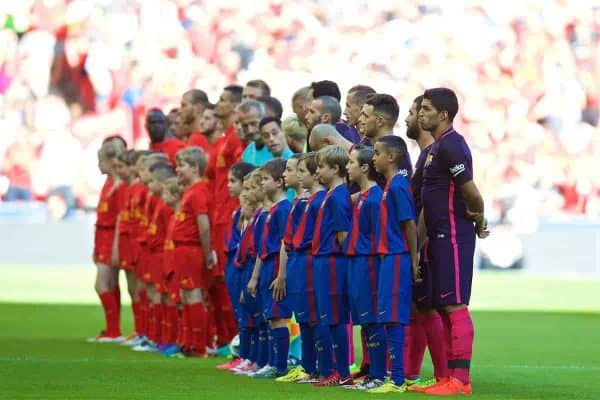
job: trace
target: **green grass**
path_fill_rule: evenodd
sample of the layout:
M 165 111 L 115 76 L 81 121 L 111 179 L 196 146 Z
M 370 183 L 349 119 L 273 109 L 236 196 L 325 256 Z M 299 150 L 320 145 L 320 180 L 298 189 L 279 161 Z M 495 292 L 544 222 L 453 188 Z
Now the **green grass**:
M 320 389 L 304 386 L 252 380 L 246 377 L 237 377 L 213 368 L 221 359 L 197 360 L 175 360 L 152 354 L 140 354 L 115 344 L 88 344 L 82 339 L 97 332 L 103 321 L 99 306 L 52 304 L 53 305 L 0 303 L 0 399 L 282 399 L 291 400 L 371 398 L 369 394 L 357 393 L 341 389 Z M 591 313 L 499 312 L 478 311 L 473 313 L 476 330 L 476 337 L 472 369 L 474 394 L 473 399 L 600 399 L 600 350 L 597 337 L 600 330 L 600 315 Z M 123 308 L 125 332 L 131 327 L 129 306 Z M 430 375 L 432 370 L 426 360 L 423 374 Z M 401 396 L 417 399 L 423 395 L 410 393 Z

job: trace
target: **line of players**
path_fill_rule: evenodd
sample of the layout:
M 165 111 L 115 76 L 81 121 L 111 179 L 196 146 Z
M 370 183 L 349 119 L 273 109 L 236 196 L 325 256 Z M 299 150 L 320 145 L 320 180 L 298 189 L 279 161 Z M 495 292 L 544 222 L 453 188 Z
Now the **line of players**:
M 227 261 L 225 279 L 237 319 L 240 341 L 240 359 L 229 365 L 234 372 L 255 377 L 326 386 L 347 386 L 376 393 L 402 392 L 409 389 L 430 394 L 471 394 L 469 371 L 474 328 L 468 310 L 475 236 L 486 237 L 487 229 L 483 215 L 483 202 L 472 180 L 472 163 L 467 144 L 451 125 L 459 106 L 455 95 L 449 89 L 431 89 L 415 100 L 407 120 L 409 137 L 417 139 L 422 149 L 411 184 L 403 172 L 408 156 L 405 142 L 395 135 L 381 135 L 372 142 L 354 146 L 327 145 L 317 152 L 294 156 L 290 160 L 274 159 L 255 171 L 248 163 L 235 164 L 229 171 L 229 195 L 240 198 L 241 207 L 234 212 L 232 228 L 225 236 Z M 150 342 L 176 344 L 161 350 L 191 356 L 202 356 L 212 334 L 207 328 L 211 304 L 209 293 L 216 263 L 211 242 L 215 209 L 211 209 L 210 191 L 204 179 L 208 158 L 200 149 L 193 147 L 177 152 L 177 178 L 164 156 L 130 151 L 119 156 L 115 171 L 121 180 L 131 182 L 134 168 L 141 182 L 131 184 L 128 212 L 142 229 L 141 234 L 125 224 L 119 231 L 119 251 L 124 232 L 137 237 L 139 267 L 134 274 L 145 283 L 152 310 L 146 324 L 136 318 L 136 332 L 146 332 Z M 348 369 L 348 335 L 344 325 L 350 322 L 361 325 L 369 362 L 366 379 L 355 384 Z M 289 332 L 284 322 L 294 314 L 302 336 L 302 366 L 289 371 L 287 367 Z M 432 385 L 419 385 L 417 379 L 426 343 L 413 343 L 404 355 L 405 330 L 408 344 L 413 336 L 425 337 L 433 358 L 436 379 Z M 393 99 L 372 105 L 379 113 L 375 125 L 391 131 L 398 117 L 398 108 Z M 100 152 L 101 168 L 115 158 L 120 146 L 110 139 Z M 333 131 L 316 132 L 310 142 L 313 148 L 340 140 Z M 107 314 L 107 331 L 98 340 L 109 340 L 120 334 L 111 322 L 111 310 Z M 148 187 L 143 209 L 139 206 L 134 185 Z M 153 239 L 161 229 L 164 234 L 163 255 Z M 111 309 L 109 289 L 100 295 L 104 307 Z M 284 191 L 294 188 L 298 196 L 290 203 Z M 347 183 L 356 185 L 361 191 L 351 196 Z M 112 252 L 97 253 L 98 262 Z M 179 314 L 175 305 L 179 300 L 183 305 Z M 161 332 L 157 320 L 166 321 Z M 127 220 L 122 212 L 119 227 Z

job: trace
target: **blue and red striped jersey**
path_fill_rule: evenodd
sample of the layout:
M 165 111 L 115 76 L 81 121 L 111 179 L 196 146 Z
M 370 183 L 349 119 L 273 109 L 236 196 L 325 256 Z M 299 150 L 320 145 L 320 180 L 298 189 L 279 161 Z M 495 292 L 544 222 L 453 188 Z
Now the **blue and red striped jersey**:
M 256 254 L 254 248 L 254 236 L 253 238 L 254 227 L 262 211 L 256 211 L 252 218 L 249 222 L 242 230 L 239 244 L 235 254 L 234 265 L 239 268 L 248 261 L 256 257 Z
M 305 207 L 305 209 L 293 238 L 293 248 L 297 251 L 303 251 L 312 248 L 312 244 L 315 226 L 314 221 L 316 221 L 319 210 L 326 195 L 326 190 L 320 190 L 310 196 Z
M 382 255 L 407 253 L 409 249 L 403 230 L 402 223 L 406 221 L 415 219 L 415 211 L 413 198 L 410 192 L 408 180 L 399 172 L 390 180 L 387 183 L 382 196 L 380 211 L 380 219 L 377 240 L 378 245 L 377 252 Z
M 350 232 L 346 242 L 345 253 L 350 256 L 359 255 L 377 255 L 377 244 L 376 237 L 379 223 L 380 213 L 380 208 L 383 191 L 378 185 L 376 185 L 360 193 L 354 206 L 352 213 L 352 219 Z
M 261 259 L 265 260 L 269 257 L 275 255 L 279 255 L 285 232 L 286 224 L 291 207 L 290 201 L 286 198 L 285 198 L 272 205 L 267 215 L 265 222 L 261 240 Z
M 350 231 L 352 204 L 349 191 L 345 184 L 341 184 L 336 187 L 328 191 L 317 215 L 313 240 L 312 245 L 312 255 L 322 255 L 339 254 L 343 253 L 343 244 L 339 243 L 337 237 L 337 233 Z
M 229 255 L 234 254 L 238 247 L 241 237 L 241 232 L 239 226 L 239 222 L 241 214 L 241 206 L 233 213 L 232 220 L 231 228 L 227 231 L 224 239 L 224 243 L 225 253 Z
M 257 217 L 253 227 L 253 248 L 255 252 L 256 257 L 262 258 L 262 236 L 264 229 L 265 224 L 268 214 L 268 210 L 261 209 Z
M 295 198 L 292 203 L 290 212 L 287 219 L 286 224 L 285 230 L 284 239 L 283 239 L 286 251 L 291 251 L 293 248 L 293 241 L 294 235 L 297 231 L 299 227 L 301 219 L 308 203 L 308 198 Z

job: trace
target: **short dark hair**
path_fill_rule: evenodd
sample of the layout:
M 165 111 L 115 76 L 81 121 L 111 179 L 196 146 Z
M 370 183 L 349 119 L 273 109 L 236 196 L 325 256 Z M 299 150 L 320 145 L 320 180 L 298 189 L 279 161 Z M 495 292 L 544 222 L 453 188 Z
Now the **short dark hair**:
M 238 180 L 241 181 L 250 173 L 256 168 L 255 166 L 249 163 L 245 162 L 240 162 L 231 166 L 230 170 L 229 170 L 232 175 Z
M 190 94 L 191 100 L 192 105 L 205 104 L 209 102 L 207 94 L 203 90 L 199 89 L 192 89 L 188 91 L 184 94 Z
M 232 98 L 232 101 L 237 104 L 241 103 L 242 99 L 242 97 L 243 87 L 239 85 L 231 85 L 227 86 L 222 90 L 227 91 L 231 94 Z
M 387 152 L 391 153 L 396 155 L 395 160 L 397 168 L 401 166 L 408 153 L 408 151 L 406 143 L 401 137 L 393 135 L 387 135 L 377 139 L 376 143 L 381 143 L 384 147 Z
M 259 96 L 256 100 L 264 104 L 265 108 L 270 111 L 273 115 L 279 119 L 281 119 L 283 112 L 283 108 L 281 102 L 277 98 L 270 96 Z
M 175 176 L 175 171 L 170 163 L 166 163 L 160 162 L 151 166 L 150 166 L 149 170 L 152 174 L 154 176 L 161 182 L 167 179 Z
M 354 85 L 348 92 L 348 94 L 353 94 L 356 102 L 360 104 L 364 104 L 370 96 L 376 94 L 376 91 L 372 87 L 364 85 Z
M 336 82 L 331 81 L 327 80 L 322 81 L 314 82 L 311 83 L 311 87 L 313 90 L 313 98 L 317 99 L 316 98 L 324 96 L 330 96 L 337 99 L 339 103 L 341 99 L 341 93 L 339 87 Z
M 246 87 L 247 86 L 260 89 L 262 92 L 262 96 L 270 96 L 271 92 L 271 90 L 269 86 L 264 80 L 257 79 L 255 80 L 251 80 L 246 83 Z
M 399 112 L 399 107 L 397 102 L 395 98 L 388 94 L 376 94 L 367 100 L 365 104 L 373 106 L 374 112 L 385 115 L 388 119 L 389 123 L 388 124 L 389 127 L 393 127 L 398 120 Z
M 205 105 L 205 110 L 214 110 L 216 105 L 210 102 L 207 102 Z
M 309 172 L 313 175 L 316 173 L 317 167 L 317 152 L 310 152 L 302 154 L 301 153 L 301 157 L 300 157 L 298 162 L 305 162 L 306 167 Z
M 263 118 L 262 118 L 259 124 L 259 129 L 262 129 L 262 127 L 269 123 L 274 122 L 280 127 L 281 127 L 281 121 L 279 118 L 273 117 L 265 117 Z
M 423 99 L 429 100 L 438 112 L 447 111 L 449 120 L 452 122 L 457 113 L 459 108 L 458 99 L 456 95 L 452 90 L 448 88 L 441 87 L 439 88 L 434 88 L 426 90 L 423 95 Z
M 132 165 L 138 164 L 137 163 L 137 162 L 141 157 L 149 155 L 153 153 L 152 151 L 148 150 L 135 150 L 131 158 Z
M 339 102 L 336 98 L 329 96 L 322 96 L 315 99 L 321 101 L 321 109 L 322 113 L 327 113 L 331 114 L 333 124 L 337 123 L 340 120 L 342 111 L 341 112 L 341 107 Z
M 373 159 L 374 151 L 373 147 L 359 144 L 352 148 L 351 153 L 356 150 L 357 154 L 357 159 L 359 166 L 366 164 L 369 166 L 368 178 L 371 180 L 375 180 L 377 176 L 377 172 L 376 172 Z
M 271 176 L 275 180 L 283 180 L 283 174 L 285 170 L 287 161 L 281 158 L 274 158 L 262 166 L 261 169 L 262 172 Z
M 133 160 L 133 159 L 137 151 L 133 149 L 129 149 L 122 153 L 118 156 L 118 160 L 129 166 L 136 164 Z
M 416 104 L 416 108 L 417 112 L 419 112 L 421 108 L 423 99 L 425 97 L 422 95 L 418 95 L 412 102 Z

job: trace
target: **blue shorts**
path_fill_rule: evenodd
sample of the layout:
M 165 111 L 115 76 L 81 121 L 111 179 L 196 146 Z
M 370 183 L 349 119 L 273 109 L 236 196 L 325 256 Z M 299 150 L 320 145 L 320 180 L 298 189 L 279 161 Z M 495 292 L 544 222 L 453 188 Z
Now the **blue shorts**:
M 393 254 L 382 256 L 380 267 L 378 294 L 378 323 L 398 323 L 406 325 L 409 321 L 411 311 L 412 295 L 412 275 L 411 258 L 409 254 Z
M 347 261 L 344 255 L 324 255 L 313 257 L 313 275 L 315 290 L 317 310 L 320 325 L 335 325 L 348 323 L 350 319 L 349 304 L 347 289 Z
M 247 289 L 247 285 L 251 278 L 254 266 L 254 260 L 251 260 L 243 265 L 240 270 L 240 292 L 243 293 L 245 302 L 239 306 L 238 324 L 239 328 L 253 327 L 258 325 L 263 322 L 262 313 L 258 296 L 254 297 L 249 294 Z
M 313 258 L 311 254 L 307 252 L 294 252 L 292 257 L 288 258 L 288 263 L 286 273 L 286 289 L 292 310 L 298 323 L 315 323 L 318 321 L 317 316 L 316 301 L 313 278 Z
M 365 324 L 377 322 L 377 295 L 379 278 L 380 264 L 379 256 L 351 256 L 348 262 L 348 293 L 350 304 L 352 320 L 353 324 Z
M 237 318 L 239 311 L 240 304 L 241 282 L 241 271 L 236 268 L 233 261 L 233 257 L 228 257 L 225 268 L 225 281 L 229 296 L 236 318 Z
M 439 239 L 436 238 L 429 241 L 428 251 L 429 255 L 432 284 L 432 302 L 434 306 L 456 305 L 461 304 L 468 305 L 470 300 L 473 270 L 473 263 L 475 247 L 475 234 L 471 237 L 461 238 L 454 242 L 447 238 Z
M 270 290 L 269 287 L 275 278 L 278 270 L 279 256 L 276 255 L 263 260 L 260 273 L 259 286 L 259 294 L 263 315 L 266 320 L 270 320 L 276 318 L 290 318 L 292 314 L 292 310 L 286 295 L 281 301 L 274 301 L 273 296 L 273 290 Z

